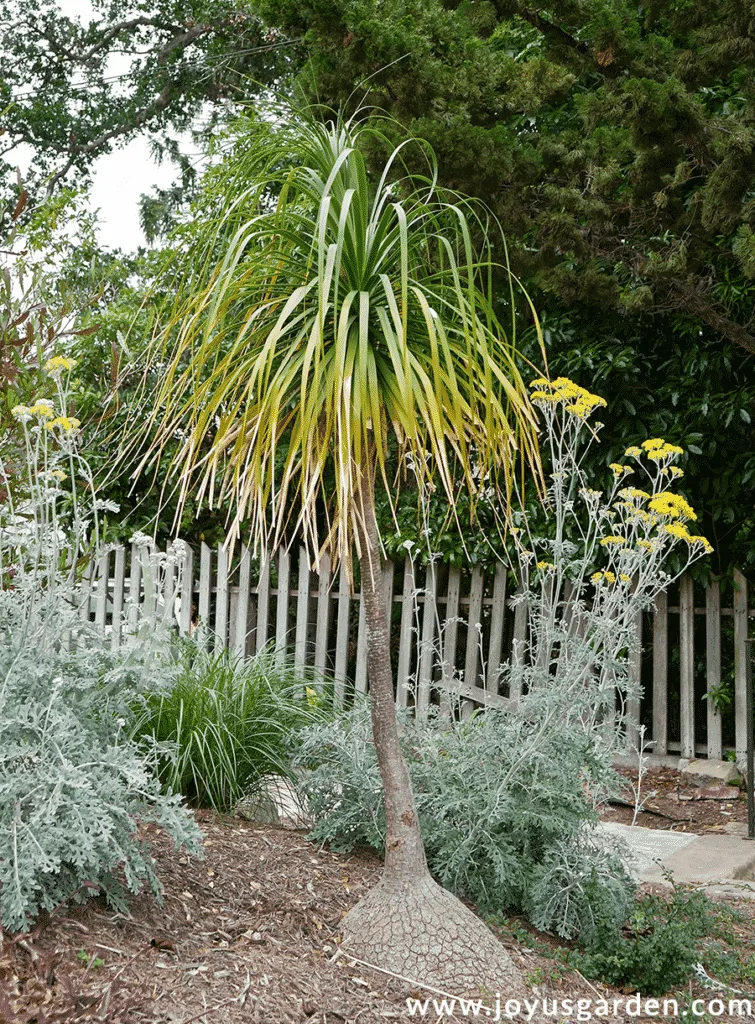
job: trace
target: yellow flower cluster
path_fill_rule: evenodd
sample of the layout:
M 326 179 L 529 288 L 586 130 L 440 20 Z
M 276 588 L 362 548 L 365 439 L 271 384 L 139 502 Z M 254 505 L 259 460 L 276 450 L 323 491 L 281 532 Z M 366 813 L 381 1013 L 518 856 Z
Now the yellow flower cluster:
M 616 582 L 616 576 L 613 572 L 606 570 L 608 571 L 600 571 L 592 574 L 591 579 L 596 584 L 603 581 L 613 584 Z
M 630 487 L 632 488 L 625 488 L 618 492 L 619 496 L 626 499 L 636 499 L 645 500 L 651 497 L 649 493 L 639 488 Z
M 651 552 L 656 549 L 656 545 L 651 541 L 645 539 L 641 539 L 636 542 L 637 546 Z
M 671 444 L 660 438 L 653 438 L 642 442 L 642 447 L 646 452 L 648 458 L 655 461 L 659 461 L 676 454 L 683 454 L 684 449 L 677 445 Z
M 668 492 L 664 492 L 653 497 L 648 504 L 649 510 L 661 516 L 666 516 L 684 521 L 697 519 L 697 515 L 684 498 L 679 495 Z
M 536 563 L 537 568 L 541 570 L 548 570 L 556 568 L 553 563 L 545 560 L 541 560 Z
M 625 538 L 621 536 L 617 535 L 610 535 L 601 539 L 600 542 L 601 546 L 605 546 L 617 544 L 622 546 L 625 542 Z
M 713 547 L 706 538 L 700 535 L 691 535 L 683 524 L 676 523 L 664 524 L 661 528 L 664 532 L 676 538 L 684 540 L 691 545 L 696 544 L 701 544 L 708 555 L 713 551 Z
M 53 403 L 45 399 L 39 399 L 32 406 L 18 405 L 12 408 L 11 413 L 16 419 L 23 420 L 27 420 L 33 416 L 39 416 L 48 419 L 55 415 Z
M 51 358 L 46 362 L 44 368 L 48 375 L 52 377 L 60 376 L 64 372 L 70 371 L 77 365 L 77 361 L 72 358 L 58 355 Z
M 626 450 L 625 455 L 629 457 L 639 458 L 644 454 L 650 459 L 654 461 L 662 460 L 677 454 L 683 454 L 684 449 L 679 446 L 669 443 L 661 438 L 652 438 L 642 442 L 641 446 L 632 445 Z M 671 475 L 676 476 L 684 474 L 680 469 Z
M 563 403 L 565 411 L 582 419 L 587 418 L 598 406 L 606 406 L 606 400 L 589 392 L 566 377 L 560 377 L 551 382 L 542 377 L 531 382 L 530 387 L 535 389 L 531 395 L 532 402 L 549 403 L 554 404 Z
M 611 463 L 609 467 L 617 477 L 626 474 L 632 473 L 635 471 L 629 466 L 617 463 Z
M 48 420 L 45 424 L 46 429 L 51 429 L 58 427 L 65 433 L 73 433 L 79 428 L 81 424 L 80 420 L 74 417 L 60 416 L 52 420 Z

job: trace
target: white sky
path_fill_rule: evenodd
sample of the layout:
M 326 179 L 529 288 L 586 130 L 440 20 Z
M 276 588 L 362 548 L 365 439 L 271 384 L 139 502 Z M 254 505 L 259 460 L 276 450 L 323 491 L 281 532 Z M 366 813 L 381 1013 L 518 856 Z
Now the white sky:
M 95 162 L 91 202 L 92 208 L 99 210 L 100 240 L 104 246 L 131 251 L 146 243 L 139 225 L 138 204 L 140 195 L 151 191 L 152 184 L 165 188 L 177 178 L 177 169 L 171 164 L 157 165 L 151 158 L 147 137 L 138 136 L 123 147 L 101 157 Z M 85 20 L 91 18 L 94 12 L 89 0 L 58 0 L 61 9 L 69 16 L 78 16 Z

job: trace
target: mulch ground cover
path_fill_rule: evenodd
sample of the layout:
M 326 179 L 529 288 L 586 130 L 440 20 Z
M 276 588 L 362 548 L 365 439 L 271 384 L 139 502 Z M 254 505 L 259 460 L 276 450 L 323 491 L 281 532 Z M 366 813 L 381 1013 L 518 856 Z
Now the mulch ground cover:
M 61 1024 L 106 1021 L 110 1024 L 237 1024 L 305 1024 L 359 1024 L 407 1019 L 406 996 L 428 996 L 422 989 L 365 967 L 337 952 L 338 928 L 343 914 L 379 879 L 380 862 L 373 854 L 339 855 L 312 845 L 303 832 L 264 827 L 199 812 L 198 817 L 205 836 L 205 859 L 179 855 L 156 829 L 145 833 L 155 853 L 165 893 L 161 903 L 147 893 L 131 901 L 127 913 L 113 912 L 100 897 L 62 910 L 20 942 L 7 939 L 0 955 L 0 1024 Z M 507 944 L 524 975 L 536 978 L 552 968 L 552 962 L 512 940 Z M 560 979 L 553 990 L 594 994 L 593 986 L 575 977 L 575 986 Z
M 98 896 L 80 905 L 63 907 L 26 937 L 6 937 L 0 951 L 0 1024 L 196 1024 L 363 1024 L 409 1020 L 406 996 L 427 997 L 426 990 L 357 963 L 338 951 L 339 924 L 344 914 L 379 878 L 380 862 L 371 852 L 343 856 L 309 843 L 305 832 L 280 829 L 200 812 L 198 817 L 205 836 L 203 860 L 178 853 L 157 829 L 144 830 L 154 851 L 165 892 L 160 903 L 148 893 L 130 901 L 127 913 L 115 912 Z M 536 996 L 613 999 L 622 994 L 591 981 L 553 959 L 557 940 L 537 935 L 519 919 L 499 934 Z M 701 831 L 703 809 L 717 828 L 742 811 L 738 804 L 727 818 L 720 809 L 666 800 L 665 792 L 675 790 L 677 773 L 654 769 L 644 782 L 654 794 L 649 803 L 689 817 L 681 826 Z M 746 920 L 740 941 L 752 946 L 752 902 L 741 901 Z M 651 827 L 665 827 L 660 819 L 653 819 Z

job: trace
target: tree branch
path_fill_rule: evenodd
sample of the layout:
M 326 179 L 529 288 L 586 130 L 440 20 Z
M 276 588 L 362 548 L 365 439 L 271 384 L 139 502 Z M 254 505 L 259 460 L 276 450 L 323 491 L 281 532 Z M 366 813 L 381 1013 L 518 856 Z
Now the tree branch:
M 50 196 L 59 182 L 67 175 L 79 158 L 90 155 L 114 139 L 141 127 L 149 118 L 165 110 L 170 104 L 172 97 L 172 83 L 168 82 L 153 102 L 135 112 L 128 123 L 123 123 L 109 130 L 82 146 L 72 146 L 68 151 L 69 156 L 64 166 L 49 179 L 46 195 Z M 164 66 L 168 55 L 177 48 L 186 48 L 194 41 L 212 30 L 212 25 L 202 24 L 197 25 L 168 41 L 157 53 L 158 63 Z

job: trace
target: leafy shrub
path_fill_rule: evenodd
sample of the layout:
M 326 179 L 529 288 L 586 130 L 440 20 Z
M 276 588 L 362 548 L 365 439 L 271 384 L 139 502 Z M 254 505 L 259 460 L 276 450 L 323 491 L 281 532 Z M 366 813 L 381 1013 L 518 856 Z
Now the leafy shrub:
M 670 900 L 661 895 L 646 894 L 636 900 L 622 930 L 617 932 L 613 922 L 600 922 L 584 952 L 577 957 L 576 964 L 583 974 L 611 985 L 651 996 L 658 996 L 683 985 L 688 981 L 696 964 L 701 958 L 700 940 L 710 933 L 714 916 L 712 904 L 704 894 L 674 889 Z
M 42 909 L 48 911 L 92 886 L 101 888 L 115 905 L 122 906 L 124 891 L 138 892 L 146 882 L 156 894 L 160 888 L 148 848 L 137 836 L 137 821 L 153 821 L 163 826 L 178 844 L 197 851 L 199 834 L 189 812 L 181 807 L 179 798 L 163 795 L 148 758 L 124 733 L 123 703 L 117 695 L 124 682 L 118 662 L 91 651 L 79 650 L 69 655 L 5 649 L 0 647 L 0 922 L 9 930 L 27 930 Z
M 289 668 L 276 664 L 273 651 L 267 650 L 242 663 L 229 652 L 209 653 L 189 640 L 179 646 L 178 667 L 168 684 L 142 695 L 136 710 L 135 737 L 153 739 L 162 749 L 159 772 L 163 785 L 187 798 L 193 806 L 229 811 L 267 775 L 289 776 L 291 772 L 289 747 L 293 731 L 324 718 L 322 703 L 317 691 Z
M 556 702 L 544 694 L 532 694 L 513 712 L 490 711 L 444 729 L 406 719 L 402 726 L 402 745 L 410 770 L 430 869 L 443 885 L 488 911 L 512 910 L 525 913 L 538 928 L 553 930 L 566 937 L 591 935 L 602 921 L 613 920 L 615 930 L 627 916 L 634 888 L 617 853 L 598 840 L 592 827 L 598 818 L 592 800 L 616 782 L 612 770 L 591 738 L 575 730 L 568 714 L 557 713 Z M 311 837 L 345 851 L 364 843 L 382 852 L 385 832 L 382 794 L 366 706 L 358 705 L 337 721 L 305 729 L 297 761 L 304 769 L 301 784 L 315 823 Z

